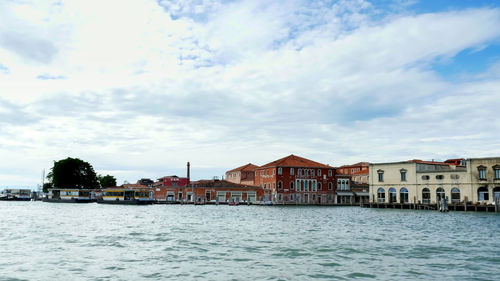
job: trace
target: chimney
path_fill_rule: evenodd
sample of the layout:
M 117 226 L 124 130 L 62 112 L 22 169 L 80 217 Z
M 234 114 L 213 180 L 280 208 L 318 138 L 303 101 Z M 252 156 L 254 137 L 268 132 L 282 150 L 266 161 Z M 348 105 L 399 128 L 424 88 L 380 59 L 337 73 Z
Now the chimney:
M 190 180 L 190 164 L 191 163 L 187 162 L 187 175 L 188 183 Z

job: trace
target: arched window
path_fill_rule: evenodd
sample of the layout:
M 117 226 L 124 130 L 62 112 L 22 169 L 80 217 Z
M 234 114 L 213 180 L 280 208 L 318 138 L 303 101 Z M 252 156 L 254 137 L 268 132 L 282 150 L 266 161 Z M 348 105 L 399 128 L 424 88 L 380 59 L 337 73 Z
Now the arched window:
M 278 183 L 278 190 L 282 190 L 283 186 L 282 187 L 282 183 L 280 180 Z
M 408 203 L 409 201 L 408 190 L 404 187 L 400 189 L 400 203 Z
M 478 201 L 485 201 L 489 200 L 489 193 L 487 187 L 483 186 L 478 189 Z
M 396 189 L 392 187 L 389 190 L 389 203 L 393 203 L 397 202 L 397 196 Z
M 308 181 L 306 181 L 308 180 L 304 181 L 304 191 L 308 191 L 309 189 Z
M 294 168 L 290 168 L 290 175 L 294 175 Z
M 385 190 L 383 188 L 379 188 L 377 191 L 377 202 L 381 203 L 385 203 Z
M 460 203 L 460 190 L 457 188 L 452 188 L 451 191 L 451 202 L 454 203 Z
M 438 187 L 440 188 L 437 188 L 436 193 L 436 198 L 437 202 L 440 202 L 441 200 L 446 198 L 445 196 L 445 192 L 443 188 L 442 187 Z
M 292 180 L 290 183 L 290 190 L 294 190 L 294 183 Z
M 332 190 L 333 186 L 332 182 L 329 182 L 328 185 L 328 190 Z
M 322 190 L 322 183 L 320 182 L 318 182 L 318 190 Z
M 422 203 L 425 204 L 429 204 L 430 202 L 430 190 L 428 188 L 424 188 L 422 191 Z
M 500 200 L 500 186 L 499 188 L 498 186 L 493 189 L 494 200 Z

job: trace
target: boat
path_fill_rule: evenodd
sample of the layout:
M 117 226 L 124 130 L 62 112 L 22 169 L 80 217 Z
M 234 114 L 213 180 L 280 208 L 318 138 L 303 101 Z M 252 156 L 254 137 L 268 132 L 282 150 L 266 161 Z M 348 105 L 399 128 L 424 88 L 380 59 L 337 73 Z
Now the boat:
M 5 189 L 0 196 L 0 200 L 3 201 L 31 201 L 31 190 L 29 189 Z
M 102 204 L 112 204 L 135 205 L 143 205 L 152 204 L 156 201 L 153 198 L 153 193 L 151 189 L 138 189 L 116 188 L 108 188 L 102 190 L 102 194 L 101 198 L 97 199 L 97 203 Z
M 93 195 L 93 191 L 89 189 L 49 189 L 49 192 L 46 197 L 42 199 L 43 202 L 62 203 L 87 203 L 94 202 Z

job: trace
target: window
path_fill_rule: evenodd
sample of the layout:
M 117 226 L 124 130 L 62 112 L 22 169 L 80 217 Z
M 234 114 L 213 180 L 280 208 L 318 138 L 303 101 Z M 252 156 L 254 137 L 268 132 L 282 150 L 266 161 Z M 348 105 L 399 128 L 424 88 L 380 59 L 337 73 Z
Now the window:
M 389 203 L 393 203 L 397 202 L 397 193 L 395 188 L 391 187 L 389 190 Z
M 320 177 L 321 175 L 321 171 L 319 168 L 317 171 L 317 176 Z
M 380 203 L 385 203 L 385 190 L 383 188 L 379 188 L 377 191 L 377 202 Z
M 328 170 L 328 177 L 332 177 L 332 170 Z
M 459 175 L 457 174 L 453 174 L 449 177 L 452 179 L 459 179 Z
M 293 201 L 294 201 L 294 194 L 290 194 L 290 200 Z
M 294 181 L 290 182 L 290 190 L 294 190 L 294 182 L 292 182 Z
M 500 186 L 499 188 L 498 186 L 493 189 L 494 200 L 500 200 Z
M 407 170 L 403 169 L 400 170 L 401 177 L 401 181 L 406 181 L 406 176 Z
M 290 168 L 290 175 L 294 175 L 294 168 Z
M 266 184 L 264 182 L 263 186 L 265 190 L 266 188 Z
M 300 182 L 299 180 L 296 180 L 296 189 L 297 191 L 301 191 L 301 187 Z
M 307 192 L 309 188 L 307 179 L 304 183 L 304 191 L 306 191 Z
M 437 188 L 436 193 L 436 198 L 437 202 L 439 202 L 443 199 L 446 199 L 445 194 L 445 192 L 443 188 L 442 187 L 438 187 L 440 188 Z
M 282 201 L 282 193 L 278 193 L 278 200 L 281 201 Z
M 377 171 L 378 175 L 378 180 L 379 182 L 383 182 L 383 176 L 384 172 L 383 170 L 379 170 Z
M 277 174 L 276 173 L 276 169 L 273 169 L 272 172 L 273 175 Z
M 482 166 L 480 166 L 478 167 L 479 175 L 479 180 L 486 180 L 486 167 Z
M 278 183 L 278 190 L 282 190 L 283 188 L 282 183 L 280 180 Z
M 322 183 L 320 182 L 318 182 L 318 190 L 322 190 Z
M 428 175 L 423 175 L 422 178 L 422 180 L 429 180 L 430 178 L 430 176 Z
M 312 181 L 312 191 L 317 191 L 316 186 L 316 181 Z
M 276 186 L 275 187 L 275 183 L 272 183 L 272 189 L 274 190 Z
M 489 199 L 489 192 L 487 188 L 483 186 L 478 189 L 478 200 L 481 201 L 488 201 Z
M 452 188 L 451 191 L 451 202 L 454 203 L 460 203 L 460 190 L 457 188 Z
M 278 175 L 282 175 L 282 169 L 280 166 L 278 169 Z
M 442 175 L 436 175 L 436 179 L 439 180 L 443 180 L 444 178 L 444 176 Z
M 302 176 L 302 169 L 298 169 L 298 176 Z
M 493 167 L 494 173 L 494 178 L 496 179 L 500 179 L 500 165 L 497 165 Z
M 400 203 L 408 203 L 409 201 L 408 190 L 404 187 L 400 189 Z
M 422 203 L 425 204 L 429 204 L 430 202 L 430 190 L 428 188 L 424 188 L 422 191 Z
M 332 182 L 329 182 L 328 185 L 328 190 L 332 190 L 333 186 Z

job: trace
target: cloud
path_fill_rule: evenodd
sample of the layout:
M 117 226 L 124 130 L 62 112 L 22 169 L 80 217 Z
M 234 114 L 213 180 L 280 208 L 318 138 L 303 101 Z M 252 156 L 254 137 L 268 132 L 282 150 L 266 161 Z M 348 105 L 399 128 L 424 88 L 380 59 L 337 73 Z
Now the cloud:
M 500 153 L 497 143 L 499 128 L 493 117 L 500 104 L 498 66 L 494 64 L 483 72 L 457 81 L 447 80 L 436 73 L 431 66 L 444 60 L 453 60 L 458 53 L 470 50 L 481 53 L 485 46 L 497 44 L 500 34 L 500 10 L 496 8 L 458 9 L 426 14 L 408 13 L 411 2 L 396 3 L 389 9 L 367 1 L 229 1 L 137 1 L 72 1 L 61 4 L 30 2 L 2 4 L 0 13 L 6 24 L 0 27 L 0 55 L 9 75 L 0 75 L 0 156 L 30 155 L 30 159 L 17 159 L 13 165 L 34 167 L 20 172 L 37 183 L 41 167 L 50 168 L 52 161 L 71 156 L 89 161 L 101 172 L 114 171 L 120 180 L 134 181 L 144 176 L 157 177 L 184 170 L 185 162 L 192 161 L 194 178 L 207 178 L 248 162 L 262 164 L 291 153 L 333 165 L 364 161 L 391 161 L 415 158 L 437 158 L 492 155 Z M 26 38 L 10 35 L 13 29 Z M 0 176 L 0 185 L 11 178 Z

